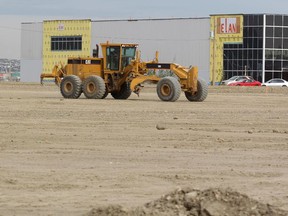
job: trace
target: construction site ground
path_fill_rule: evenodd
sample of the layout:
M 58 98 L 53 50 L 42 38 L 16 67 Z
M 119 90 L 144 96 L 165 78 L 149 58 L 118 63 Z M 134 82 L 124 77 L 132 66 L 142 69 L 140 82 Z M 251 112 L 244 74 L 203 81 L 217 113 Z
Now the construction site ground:
M 141 206 L 177 189 L 185 187 L 201 190 L 212 188 L 231 189 L 258 201 L 288 211 L 288 88 L 244 87 L 233 87 L 221 86 L 209 87 L 209 94 L 205 102 L 188 102 L 183 93 L 177 102 L 162 102 L 157 96 L 154 85 L 144 88 L 139 97 L 133 93 L 128 100 L 115 100 L 109 95 L 105 100 L 89 100 L 82 96 L 78 99 L 64 99 L 61 95 L 58 87 L 50 84 L 0 83 L 0 128 L 1 132 L 0 143 L 0 215 L 86 215 L 91 209 L 113 204 L 131 208 Z

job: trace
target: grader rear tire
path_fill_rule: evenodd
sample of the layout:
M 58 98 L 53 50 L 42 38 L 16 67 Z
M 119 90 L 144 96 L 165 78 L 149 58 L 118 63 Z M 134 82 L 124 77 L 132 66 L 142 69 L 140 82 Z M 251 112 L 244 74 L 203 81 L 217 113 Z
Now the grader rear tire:
M 163 101 L 169 101 L 173 102 L 179 99 L 181 92 L 181 86 L 177 79 L 173 77 L 164 77 L 158 82 L 157 87 L 157 94 L 159 98 Z
M 130 88 L 130 87 L 129 83 L 125 82 L 124 82 L 121 87 L 120 91 L 116 92 L 111 92 L 112 97 L 115 99 L 117 99 L 124 100 L 129 98 L 132 92 Z
M 62 80 L 60 84 L 60 91 L 61 93 L 64 98 L 75 99 L 79 98 L 82 92 L 81 85 L 81 81 L 79 77 L 74 75 L 68 75 L 70 76 L 65 76 Z
M 190 92 L 185 92 L 185 94 L 186 98 L 190 101 L 201 102 L 205 100 L 208 94 L 208 87 L 207 83 L 203 80 L 202 79 L 198 79 L 197 86 L 198 91 L 194 94 L 193 94 Z
M 102 99 L 105 94 L 106 90 L 105 82 L 104 81 L 100 76 L 93 75 L 86 78 L 83 83 L 83 92 L 87 99 Z

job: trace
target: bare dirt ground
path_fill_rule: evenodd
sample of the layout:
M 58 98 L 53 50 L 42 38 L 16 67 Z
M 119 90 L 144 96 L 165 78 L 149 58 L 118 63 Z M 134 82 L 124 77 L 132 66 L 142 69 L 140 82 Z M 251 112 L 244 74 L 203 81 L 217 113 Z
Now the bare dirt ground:
M 85 215 L 93 208 L 113 204 L 131 208 L 143 205 L 181 187 L 188 187 L 202 191 L 211 188 L 230 188 L 260 202 L 288 211 L 288 89 L 284 88 L 277 89 L 260 87 L 245 88 L 231 87 L 209 87 L 209 94 L 205 102 L 195 103 L 187 101 L 183 93 L 175 103 L 160 102 L 153 88 L 144 88 L 139 98 L 134 94 L 126 101 L 115 100 L 110 96 L 103 100 L 89 100 L 82 97 L 76 100 L 63 99 L 57 87 L 51 85 L 41 86 L 37 84 L 14 84 L 0 83 L 0 128 L 1 132 L 0 143 L 0 215 Z M 157 125 L 164 130 L 157 130 Z

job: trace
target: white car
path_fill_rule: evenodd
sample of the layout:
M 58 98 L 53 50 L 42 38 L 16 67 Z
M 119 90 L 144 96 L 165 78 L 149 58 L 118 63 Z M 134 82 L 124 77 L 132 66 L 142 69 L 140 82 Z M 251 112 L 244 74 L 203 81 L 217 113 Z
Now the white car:
M 241 81 L 247 79 L 253 79 L 252 77 L 248 76 L 234 76 L 226 80 L 223 80 L 221 83 L 221 85 L 227 85 L 232 83 Z
M 276 79 L 271 79 L 268 81 L 262 84 L 262 86 L 266 86 L 277 87 L 288 87 L 288 82 L 286 80 L 278 78 L 274 78 Z

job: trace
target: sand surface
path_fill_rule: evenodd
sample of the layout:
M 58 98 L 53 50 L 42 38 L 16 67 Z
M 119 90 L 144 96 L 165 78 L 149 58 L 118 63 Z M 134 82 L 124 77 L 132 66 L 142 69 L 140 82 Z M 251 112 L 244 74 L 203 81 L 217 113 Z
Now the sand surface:
M 153 87 L 144 88 L 139 97 L 133 93 L 128 100 L 115 100 L 109 95 L 105 100 L 89 100 L 82 96 L 76 100 L 63 99 L 57 86 L 49 85 L 14 83 L 0 83 L 0 128 L 1 132 L 0 143 L 0 215 L 82 215 L 99 206 L 114 204 L 130 207 L 140 206 L 180 187 L 189 187 L 200 190 L 212 188 L 230 188 L 262 203 L 267 203 L 287 211 L 288 207 L 288 88 L 242 87 L 210 87 L 207 99 L 203 103 L 189 102 L 182 93 L 178 102 L 160 102 Z

